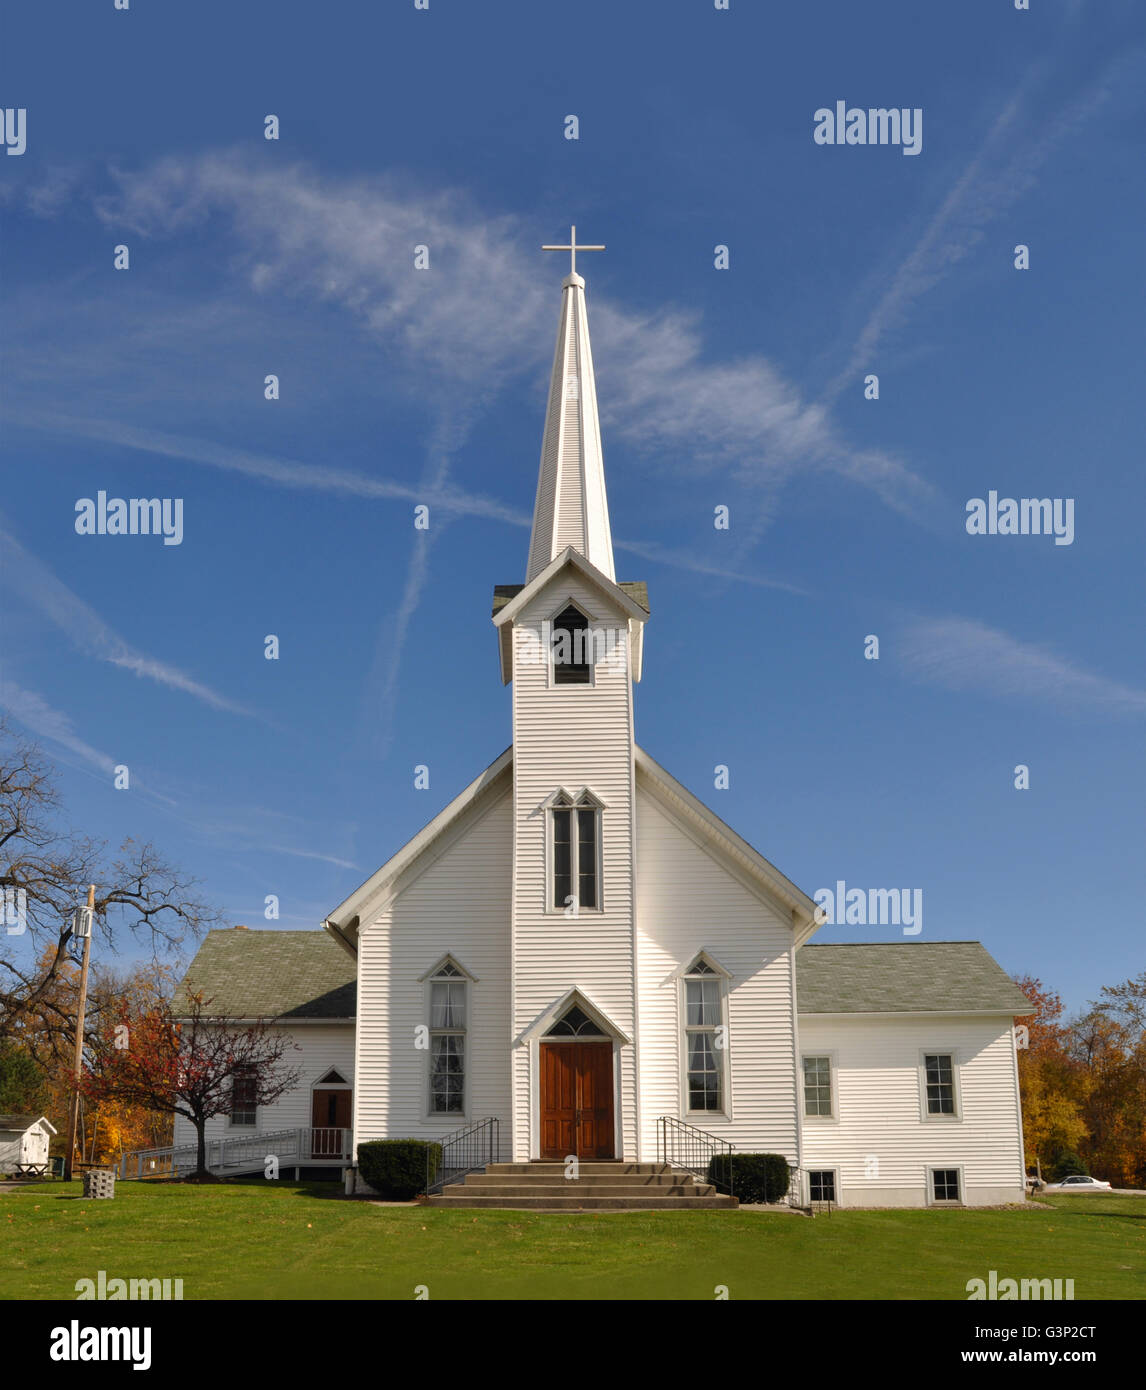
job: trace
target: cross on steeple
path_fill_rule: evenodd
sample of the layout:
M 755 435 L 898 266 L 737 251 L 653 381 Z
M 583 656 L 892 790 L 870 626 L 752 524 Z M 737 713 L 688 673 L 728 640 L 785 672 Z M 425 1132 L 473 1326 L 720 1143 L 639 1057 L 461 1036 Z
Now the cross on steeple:
M 549 251 L 571 251 L 571 274 L 576 274 L 576 265 L 575 260 L 577 251 L 602 251 L 606 249 L 604 245 L 577 245 L 576 240 L 576 227 L 572 224 L 570 244 L 566 245 L 543 245 L 541 249 Z

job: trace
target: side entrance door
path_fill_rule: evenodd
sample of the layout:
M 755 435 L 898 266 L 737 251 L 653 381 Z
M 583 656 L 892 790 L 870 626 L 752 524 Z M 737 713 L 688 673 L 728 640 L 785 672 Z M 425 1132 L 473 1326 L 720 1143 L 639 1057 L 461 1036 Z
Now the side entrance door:
M 313 1092 L 312 1115 L 312 1148 L 311 1157 L 342 1157 L 343 1131 L 351 1128 L 352 1089 L 317 1089 Z
M 571 1154 L 586 1160 L 610 1159 L 615 1157 L 613 1091 L 613 1044 L 608 1041 L 545 1041 L 540 1044 L 540 1104 L 541 1158 L 560 1161 Z

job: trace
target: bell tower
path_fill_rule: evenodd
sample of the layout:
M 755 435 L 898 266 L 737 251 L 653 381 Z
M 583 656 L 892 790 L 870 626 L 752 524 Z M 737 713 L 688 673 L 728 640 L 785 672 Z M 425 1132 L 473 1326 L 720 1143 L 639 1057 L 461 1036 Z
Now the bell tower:
M 638 1109 L 636 1051 L 633 680 L 639 680 L 648 602 L 645 584 L 616 582 L 584 282 L 575 269 L 576 251 L 604 249 L 576 245 L 575 228 L 568 246 L 547 248 L 570 251 L 574 266 L 565 278 L 545 422 L 525 583 L 496 588 L 492 618 L 498 630 L 503 681 L 513 682 L 514 808 L 512 919 L 514 1160 L 540 1158 L 545 1089 L 540 1080 L 540 1023 L 572 990 L 587 1001 L 613 1047 L 614 1133 L 608 1140 L 619 1159 L 636 1154 Z

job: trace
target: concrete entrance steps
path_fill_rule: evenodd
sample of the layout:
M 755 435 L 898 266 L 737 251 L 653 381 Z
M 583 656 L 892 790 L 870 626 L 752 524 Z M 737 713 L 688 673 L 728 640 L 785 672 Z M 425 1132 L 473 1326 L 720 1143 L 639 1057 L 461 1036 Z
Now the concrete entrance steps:
M 717 1193 L 712 1184 L 696 1181 L 692 1175 L 659 1163 L 627 1163 L 620 1161 L 580 1162 L 577 1179 L 567 1179 L 565 1163 L 557 1161 L 523 1163 L 494 1163 L 427 1200 L 426 1204 L 450 1208 L 509 1209 L 540 1211 L 729 1209 L 738 1206 L 736 1198 Z

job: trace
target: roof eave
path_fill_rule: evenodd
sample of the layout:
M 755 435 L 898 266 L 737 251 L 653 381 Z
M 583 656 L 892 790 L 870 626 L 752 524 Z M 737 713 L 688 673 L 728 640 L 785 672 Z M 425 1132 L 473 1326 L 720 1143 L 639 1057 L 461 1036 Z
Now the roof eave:
M 572 565 L 596 586 L 630 618 L 641 623 L 648 620 L 649 614 L 604 573 L 572 546 L 568 546 L 529 582 L 491 620 L 499 630 L 505 623 L 513 621 L 527 604 L 567 565 Z
M 832 1019 L 855 1018 L 932 1017 L 939 1015 L 954 1017 L 1019 1017 L 1034 1014 L 1037 1010 L 1029 1006 L 1022 1010 L 994 1007 L 945 1008 L 940 1009 L 918 1008 L 909 1009 L 825 1011 L 800 1008 L 797 996 L 797 1017 L 802 1018 L 817 1018 Z
M 768 897 L 788 912 L 792 931 L 805 939 L 816 927 L 816 903 L 810 898 L 671 775 L 642 748 L 634 746 L 635 766 L 662 795 L 666 795 L 713 839 L 739 867 L 764 890 Z
M 348 932 L 346 944 L 357 939 L 358 925 L 351 925 L 351 919 L 368 913 L 369 905 L 384 894 L 385 890 L 420 857 L 457 821 L 459 817 L 483 796 L 512 764 L 513 746 L 507 749 L 461 792 L 432 820 L 322 921 L 324 929 L 333 933 L 331 928 Z

